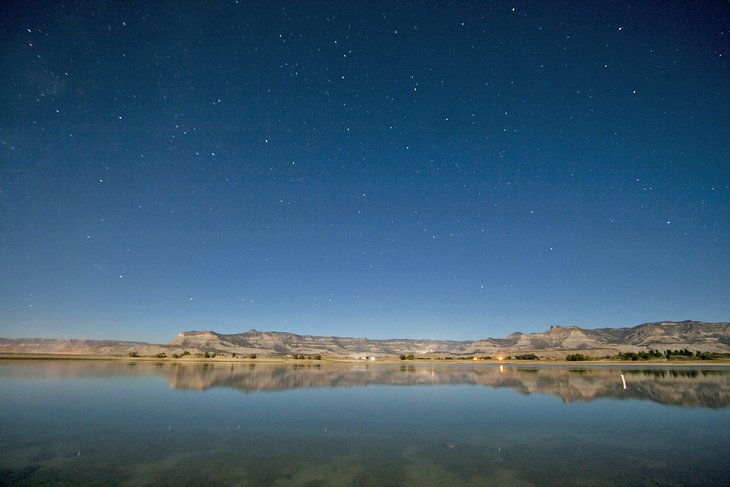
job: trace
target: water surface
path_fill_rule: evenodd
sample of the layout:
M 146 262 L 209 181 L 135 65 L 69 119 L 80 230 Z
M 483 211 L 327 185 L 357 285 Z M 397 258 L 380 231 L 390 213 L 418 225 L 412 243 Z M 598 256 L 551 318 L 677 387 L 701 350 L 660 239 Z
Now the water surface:
M 203 485 L 293 486 L 302 485 L 729 485 L 730 481 L 730 372 L 720 369 L 683 368 L 679 369 L 529 367 L 480 365 L 341 365 L 191 364 L 91 361 L 4 361 L 0 361 L 0 484 L 15 485 Z

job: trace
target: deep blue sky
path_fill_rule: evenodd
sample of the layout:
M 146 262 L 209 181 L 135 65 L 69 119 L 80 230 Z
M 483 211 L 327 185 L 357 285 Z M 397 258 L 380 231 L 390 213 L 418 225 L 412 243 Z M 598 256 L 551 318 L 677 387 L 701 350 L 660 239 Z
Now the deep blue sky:
M 51 336 L 169 341 L 180 330 L 203 329 L 234 333 L 252 328 L 327 335 L 472 339 L 543 330 L 550 325 L 627 326 L 657 320 L 730 320 L 730 6 L 723 1 L 629 2 L 212 2 L 40 2 L 15 0 L 0 9 L 0 336 Z

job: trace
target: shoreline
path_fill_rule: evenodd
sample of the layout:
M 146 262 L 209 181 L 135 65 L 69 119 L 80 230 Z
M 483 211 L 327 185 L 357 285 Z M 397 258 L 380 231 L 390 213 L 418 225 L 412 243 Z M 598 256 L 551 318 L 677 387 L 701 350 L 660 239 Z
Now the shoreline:
M 579 361 L 555 360 L 537 360 L 493 359 L 489 360 L 455 359 L 450 360 L 426 358 L 411 360 L 404 360 L 389 358 L 372 361 L 347 357 L 323 357 L 319 360 L 313 359 L 295 359 L 290 357 L 260 356 L 253 358 L 212 357 L 208 358 L 190 357 L 175 358 L 108 356 L 81 354 L 58 354 L 8 353 L 0 353 L 0 361 L 9 360 L 63 360 L 125 362 L 129 363 L 210 364 L 281 364 L 300 365 L 341 364 L 388 365 L 404 365 L 408 366 L 429 365 L 474 365 L 547 366 L 555 366 L 581 368 L 587 366 L 603 366 L 614 365 L 638 367 L 655 366 L 662 367 L 689 366 L 730 367 L 730 358 L 708 360 L 614 360 L 608 359 Z

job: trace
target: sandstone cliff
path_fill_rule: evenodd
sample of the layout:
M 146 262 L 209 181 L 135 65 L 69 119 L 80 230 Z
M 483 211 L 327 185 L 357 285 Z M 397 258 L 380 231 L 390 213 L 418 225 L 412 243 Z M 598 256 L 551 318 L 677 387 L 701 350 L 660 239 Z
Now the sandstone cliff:
M 528 334 L 514 333 L 503 339 L 488 338 L 472 341 L 396 339 L 378 340 L 363 338 L 329 337 L 302 335 L 280 332 L 261 332 L 256 330 L 235 334 L 221 334 L 210 331 L 182 332 L 171 342 L 171 346 L 223 353 L 292 354 L 313 354 L 358 357 L 363 356 L 389 356 L 401 354 L 411 354 L 435 356 L 470 356 L 476 354 L 496 356 L 500 354 L 538 352 L 543 356 L 564 356 L 566 352 L 584 352 L 596 355 L 611 355 L 620 352 L 635 352 L 652 348 L 663 351 L 668 348 L 698 350 L 720 353 L 730 353 L 730 323 L 706 323 L 693 321 L 648 323 L 631 328 L 582 329 L 576 326 L 554 326 L 545 332 Z
M 125 356 L 130 353 L 148 356 L 164 353 L 168 356 L 185 351 L 192 353 L 223 353 L 227 354 L 281 356 L 296 354 L 359 358 L 364 357 L 391 357 L 403 354 L 412 354 L 423 357 L 469 357 L 473 355 L 490 356 L 533 353 L 544 358 L 564 358 L 566 354 L 578 352 L 594 356 L 611 356 L 621 352 L 636 352 L 649 349 L 688 349 L 693 352 L 698 351 L 730 354 L 730 322 L 710 323 L 692 321 L 647 323 L 630 328 L 585 329 L 575 326 L 554 326 L 542 333 L 514 333 L 504 338 L 487 338 L 470 341 L 402 339 L 379 339 L 300 335 L 283 332 L 262 332 L 253 329 L 243 333 L 223 334 L 212 331 L 187 331 L 179 334 L 167 345 L 135 342 L 54 339 L 0 339 L 0 353 Z

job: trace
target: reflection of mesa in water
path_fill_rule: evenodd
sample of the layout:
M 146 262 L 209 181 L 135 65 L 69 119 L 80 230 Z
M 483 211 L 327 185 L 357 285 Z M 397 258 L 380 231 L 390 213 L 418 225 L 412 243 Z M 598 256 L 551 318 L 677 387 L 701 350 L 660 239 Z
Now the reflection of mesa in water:
M 202 390 L 217 387 L 235 388 L 247 393 L 257 391 L 278 391 L 296 388 L 364 387 L 371 385 L 425 385 L 470 384 L 495 388 L 508 387 L 524 394 L 540 393 L 558 396 L 565 402 L 586 401 L 603 398 L 620 399 L 643 399 L 674 406 L 721 408 L 730 406 L 730 371 L 689 369 L 680 370 L 612 369 L 595 368 L 587 369 L 570 369 L 562 367 L 502 367 L 489 366 L 429 365 L 385 365 L 364 367 L 315 365 L 309 366 L 237 365 L 181 365 L 159 369 L 172 388 Z
M 601 399 L 640 399 L 674 406 L 717 408 L 730 407 L 730 370 L 718 368 L 685 368 L 672 370 L 663 368 L 615 368 L 599 367 L 571 368 L 559 366 L 510 366 L 445 364 L 441 365 L 419 364 L 353 364 L 292 364 L 170 363 L 95 361 L 21 361 L 12 361 L 12 367 L 0 367 L 0 377 L 10 374 L 15 377 L 51 377 L 56 379 L 88 377 L 163 376 L 171 388 L 183 390 L 203 390 L 219 387 L 237 389 L 246 393 L 307 388 L 365 387 L 373 385 L 424 386 L 463 384 L 496 388 L 510 388 L 524 394 L 548 394 L 556 396 L 567 402 Z

